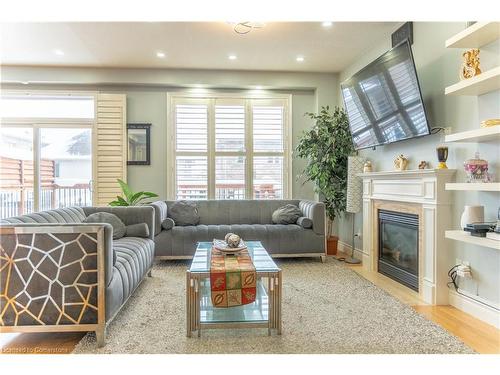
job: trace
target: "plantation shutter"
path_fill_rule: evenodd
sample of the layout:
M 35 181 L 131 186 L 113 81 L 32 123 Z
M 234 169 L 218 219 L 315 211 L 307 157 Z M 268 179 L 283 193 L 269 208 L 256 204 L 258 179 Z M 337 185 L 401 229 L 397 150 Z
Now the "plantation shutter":
M 126 105 L 126 95 L 122 94 L 98 94 L 97 99 L 96 128 L 94 134 L 94 158 L 95 162 L 94 175 L 94 205 L 101 206 L 107 205 L 118 196 L 122 194 L 116 179 L 126 181 L 127 175 Z

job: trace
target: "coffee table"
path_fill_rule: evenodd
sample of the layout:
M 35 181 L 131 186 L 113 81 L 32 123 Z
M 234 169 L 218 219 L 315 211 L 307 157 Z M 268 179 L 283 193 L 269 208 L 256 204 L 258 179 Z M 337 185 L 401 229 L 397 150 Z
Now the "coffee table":
M 281 306 L 282 296 L 282 272 L 259 241 L 247 241 L 248 250 L 256 269 L 257 277 L 257 293 L 255 302 L 246 305 L 220 308 L 213 307 L 210 296 L 210 263 L 212 242 L 199 242 L 189 270 L 186 275 L 186 322 L 187 336 L 190 337 L 196 330 L 199 338 L 202 329 L 231 328 L 267 328 L 269 336 L 274 331 L 280 335 L 282 331 Z

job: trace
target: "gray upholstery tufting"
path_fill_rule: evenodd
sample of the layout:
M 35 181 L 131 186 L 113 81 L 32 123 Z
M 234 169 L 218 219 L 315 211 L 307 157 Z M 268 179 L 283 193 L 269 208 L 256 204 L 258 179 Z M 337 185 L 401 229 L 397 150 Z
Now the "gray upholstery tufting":
M 303 200 L 205 200 L 196 202 L 200 217 L 200 223 L 195 226 L 176 226 L 167 230 L 163 229 L 155 238 L 155 256 L 193 256 L 198 241 L 211 241 L 215 238 L 223 238 L 229 232 L 236 233 L 246 240 L 257 240 L 261 241 L 270 254 L 295 254 L 320 253 L 324 252 L 325 211 L 323 203 Z M 292 204 L 300 208 L 303 216 L 311 219 L 313 224 L 311 229 L 306 229 L 298 225 L 281 225 L 272 223 L 272 213 L 278 208 L 288 204 Z M 166 201 L 168 210 L 176 201 Z

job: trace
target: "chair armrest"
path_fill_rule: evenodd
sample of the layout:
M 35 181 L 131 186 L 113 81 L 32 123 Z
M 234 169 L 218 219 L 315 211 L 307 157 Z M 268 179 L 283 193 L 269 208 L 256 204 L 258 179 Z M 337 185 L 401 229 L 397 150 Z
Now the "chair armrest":
M 313 222 L 312 230 L 319 235 L 325 235 L 325 206 L 323 202 L 319 202 L 308 200 L 301 200 L 299 203 L 299 207 L 301 210 L 304 217 L 310 218 Z
M 145 205 L 146 206 L 138 206 L 116 207 L 83 207 L 84 212 L 86 216 L 90 215 L 97 212 L 104 212 L 111 213 L 115 215 L 120 218 L 125 225 L 128 225 L 142 223 L 147 223 L 149 230 L 149 238 L 153 240 L 155 231 L 155 222 L 154 211 L 153 207 Z

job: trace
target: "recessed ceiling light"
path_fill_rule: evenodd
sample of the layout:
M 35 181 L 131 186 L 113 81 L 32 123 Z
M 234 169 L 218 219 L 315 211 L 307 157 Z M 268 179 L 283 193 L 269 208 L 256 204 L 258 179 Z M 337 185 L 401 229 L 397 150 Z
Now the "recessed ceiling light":
M 156 54 L 157 57 L 160 58 L 165 58 L 166 54 L 164 52 L 158 51 Z
M 322 26 L 328 28 L 326 27 L 331 27 L 333 23 L 334 22 L 328 21 L 324 21 L 323 23 L 322 21 Z
M 24 85 L 28 85 L 30 83 L 27 81 L 21 81 L 20 83 Z
M 234 54 L 230 54 L 229 56 L 228 54 L 228 59 L 231 60 L 236 60 L 237 58 L 238 57 Z
M 257 90 L 261 90 L 262 88 L 263 87 L 259 85 L 254 88 Z
M 302 56 L 297 56 L 296 59 L 297 62 L 303 62 L 304 61 L 304 57 Z
M 57 55 L 59 56 L 63 56 L 64 54 L 64 52 L 63 51 L 59 49 L 55 49 L 53 52 Z

